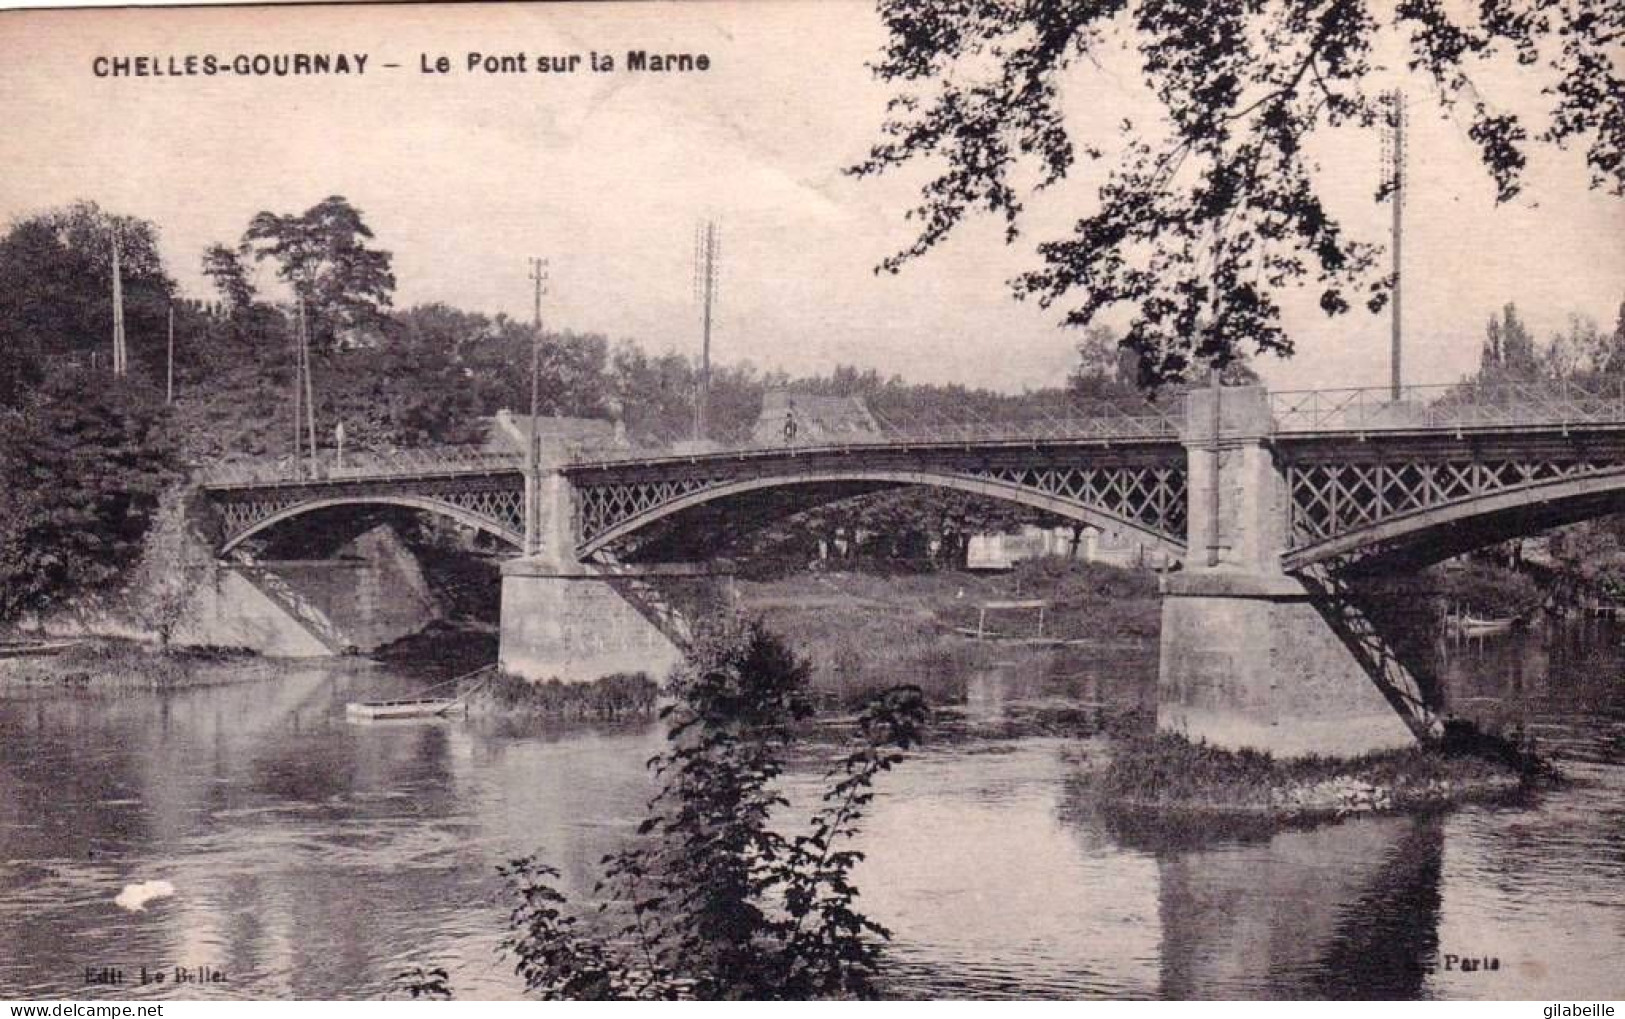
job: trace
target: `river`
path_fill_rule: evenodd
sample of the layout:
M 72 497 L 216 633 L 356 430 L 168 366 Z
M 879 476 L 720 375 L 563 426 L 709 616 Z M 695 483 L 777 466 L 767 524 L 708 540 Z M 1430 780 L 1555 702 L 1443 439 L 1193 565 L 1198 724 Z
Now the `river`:
M 1115 831 L 1091 805 L 1084 778 L 1104 737 L 1058 737 L 1025 730 L 1011 692 L 1032 687 L 995 673 L 970 677 L 965 714 L 884 781 L 862 841 L 861 906 L 895 933 L 885 980 L 890 994 L 929 997 L 1154 997 L 1625 998 L 1625 660 L 1619 630 L 1595 624 L 1463 645 L 1450 654 L 1447 689 L 1459 711 L 1520 722 L 1560 759 L 1571 782 L 1519 807 L 1468 807 L 1437 816 L 1362 818 L 1248 839 L 1201 836 L 1152 841 Z M 365 998 L 389 995 L 394 974 L 416 964 L 445 967 L 460 998 L 515 998 L 522 987 L 498 952 L 507 905 L 494 867 L 513 855 L 538 849 L 577 894 L 591 886 L 599 857 L 631 834 L 650 788 L 641 764 L 662 742 L 655 725 L 520 725 L 489 720 L 353 725 L 343 714 L 347 700 L 416 692 L 427 680 L 382 667 L 316 664 L 271 681 L 162 693 L 0 691 L 0 997 L 55 998 L 195 996 Z M 1063 694 L 1091 697 L 1143 687 L 1150 661 L 1099 661 Z M 798 763 L 787 786 L 793 802 L 810 803 L 827 745 Z M 167 880 L 175 892 L 130 912 L 113 901 L 127 884 Z M 174 969 L 220 982 L 174 984 Z

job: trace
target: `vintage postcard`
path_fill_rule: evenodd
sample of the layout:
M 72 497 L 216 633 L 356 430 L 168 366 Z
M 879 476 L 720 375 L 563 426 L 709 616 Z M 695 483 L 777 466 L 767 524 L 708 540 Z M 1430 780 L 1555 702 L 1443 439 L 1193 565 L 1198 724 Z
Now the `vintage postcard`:
M 1540 999 L 1552 1016 L 1611 1015 L 1625 950 L 1625 13 L 1610 0 L 939 3 L 929 0 L 294 5 L 0 10 L 0 998 L 20 1002 L 333 999 Z

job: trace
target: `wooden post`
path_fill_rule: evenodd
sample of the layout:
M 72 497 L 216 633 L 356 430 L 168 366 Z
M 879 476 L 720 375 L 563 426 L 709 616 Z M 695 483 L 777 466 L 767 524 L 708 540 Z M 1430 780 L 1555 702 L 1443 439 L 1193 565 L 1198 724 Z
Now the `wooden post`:
M 1209 512 L 1207 542 L 1207 564 L 1210 568 L 1218 566 L 1220 553 L 1220 532 L 1219 515 L 1220 511 L 1221 441 L 1222 414 L 1221 410 L 1222 388 L 1222 372 L 1216 363 L 1210 368 L 1211 384 L 1213 393 L 1212 406 L 1212 439 L 1213 461 L 1209 483 Z
M 539 436 L 538 429 L 540 396 L 539 381 L 542 329 L 541 300 L 545 278 L 545 260 L 533 257 L 531 278 L 534 284 L 533 324 L 529 429 L 526 445 L 526 471 L 528 498 L 526 504 L 524 551 L 527 556 L 534 556 L 540 551 L 540 511 Z
M 293 389 L 293 442 L 291 464 L 291 472 L 294 479 L 299 479 L 302 474 L 302 441 L 301 437 L 302 423 L 302 364 L 299 331 L 302 320 L 302 302 L 292 335 Z
M 309 335 L 304 301 L 300 301 L 300 329 L 302 364 L 304 375 L 304 390 L 310 451 L 311 474 L 313 478 L 317 476 L 318 470 L 316 435 L 314 417 Z
M 1391 319 L 1391 399 L 1396 403 L 1401 400 L 1402 390 L 1401 356 L 1402 352 L 1402 216 L 1405 176 L 1405 124 L 1406 112 L 1404 92 L 1396 90 L 1391 95 L 1393 123 L 1392 172 L 1392 249 L 1393 285 Z
M 113 372 L 115 376 L 124 376 L 126 369 L 124 315 L 122 291 L 121 251 L 117 225 L 115 222 L 112 235 L 112 252 L 113 348 Z
M 168 326 L 166 390 L 166 404 L 172 404 L 174 396 L 174 311 L 172 300 L 168 307 Z

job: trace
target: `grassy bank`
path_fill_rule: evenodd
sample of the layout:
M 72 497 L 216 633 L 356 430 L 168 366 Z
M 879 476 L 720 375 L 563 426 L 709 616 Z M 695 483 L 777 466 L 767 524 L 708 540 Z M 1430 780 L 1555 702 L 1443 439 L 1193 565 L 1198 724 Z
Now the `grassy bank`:
M 252 681 L 276 675 L 280 664 L 237 649 L 164 648 L 136 641 L 112 638 L 89 638 L 59 654 L 0 659 L 0 685 L 74 689 L 177 689 Z
M 501 671 L 472 677 L 459 685 L 458 695 L 466 698 L 469 714 L 479 716 L 524 717 L 528 716 L 567 720 L 609 720 L 653 714 L 659 694 L 659 684 L 645 673 L 616 673 L 589 683 L 563 683 L 556 679 L 536 683 Z
M 1128 815 L 1153 815 L 1167 822 L 1181 817 L 1252 818 L 1277 822 L 1318 820 L 1360 813 L 1421 810 L 1468 802 L 1501 799 L 1557 776 L 1548 766 L 1504 741 L 1475 734 L 1436 746 L 1380 752 L 1349 759 L 1317 757 L 1281 759 L 1253 750 L 1232 751 L 1190 741 L 1167 732 L 1122 743 L 1096 779 L 1095 791 L 1103 808 Z
M 813 665 L 813 692 L 848 708 L 903 679 L 920 685 L 934 705 L 962 703 L 967 675 L 996 667 L 1041 676 L 1055 656 L 1053 649 L 1016 642 L 1036 636 L 1037 615 L 1033 610 L 993 611 L 986 618 L 987 630 L 1016 640 L 977 640 L 958 631 L 977 627 L 981 602 L 1046 599 L 1044 636 L 1077 643 L 1070 650 L 1114 651 L 1155 647 L 1161 619 L 1155 577 L 1151 573 L 1061 560 L 1037 560 L 1003 575 L 944 572 L 887 576 L 865 573 L 806 573 L 768 582 L 739 582 L 740 609 L 758 616 Z

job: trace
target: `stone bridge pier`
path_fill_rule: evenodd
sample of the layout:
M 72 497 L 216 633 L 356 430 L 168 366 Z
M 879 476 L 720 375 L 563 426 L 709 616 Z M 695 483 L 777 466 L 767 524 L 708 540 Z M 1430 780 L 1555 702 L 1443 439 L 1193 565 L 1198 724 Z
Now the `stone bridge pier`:
M 505 672 L 535 681 L 589 682 L 611 674 L 643 672 L 659 681 L 679 659 L 693 619 L 726 599 L 731 589 L 724 574 L 709 566 L 678 563 L 633 566 L 579 561 L 575 551 L 573 528 L 573 491 L 562 473 L 545 470 L 527 489 L 529 532 L 525 556 L 502 563 L 500 666 Z
M 1164 575 L 1157 727 L 1223 747 L 1252 747 L 1283 756 L 1326 754 L 1348 755 L 1413 744 L 1426 726 L 1415 679 L 1329 575 L 1292 575 L 1282 571 L 1282 554 L 1288 548 L 1285 470 L 1277 458 L 1267 392 L 1261 386 L 1196 390 L 1189 395 L 1181 438 L 1190 464 L 1187 551 L 1182 570 Z

